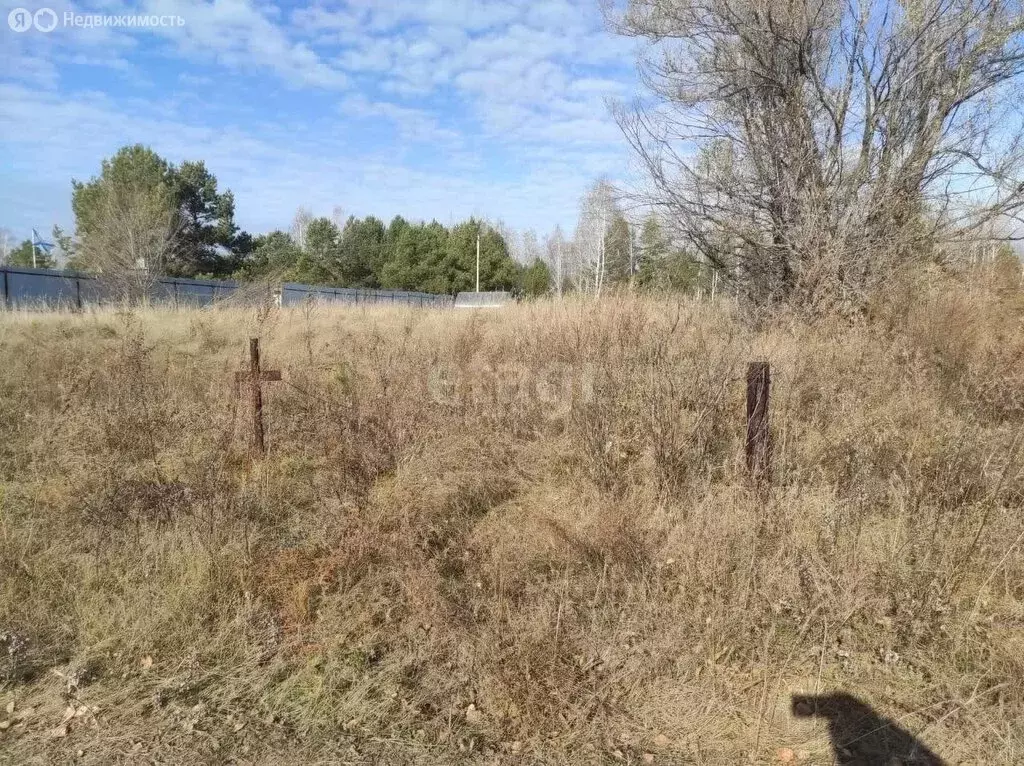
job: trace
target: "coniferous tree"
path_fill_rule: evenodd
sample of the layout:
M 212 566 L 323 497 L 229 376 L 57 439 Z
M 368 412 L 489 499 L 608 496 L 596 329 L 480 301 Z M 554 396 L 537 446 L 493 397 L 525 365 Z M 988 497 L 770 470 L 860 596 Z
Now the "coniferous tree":
M 605 278 L 609 284 L 621 284 L 629 281 L 632 274 L 632 250 L 631 243 L 632 231 L 624 216 L 617 212 L 607 226 L 605 238 Z
M 539 297 L 549 293 L 552 282 L 552 274 L 547 264 L 542 260 L 537 258 L 528 266 L 523 269 L 521 280 L 521 292 L 528 297 Z
M 121 148 L 113 157 L 102 161 L 100 174 L 87 182 L 72 181 L 72 203 L 79 246 L 75 265 L 88 269 L 110 269 L 115 261 L 133 257 L 146 262 L 140 266 L 155 274 L 164 273 L 181 276 L 209 275 L 226 276 L 237 268 L 251 247 L 251 238 L 240 232 L 234 222 L 234 198 L 230 191 L 218 192 L 217 181 L 202 162 L 187 162 L 175 167 L 146 146 L 138 144 Z M 137 237 L 145 233 L 145 247 L 124 240 L 130 230 Z M 119 242 L 126 246 L 114 248 L 125 251 L 119 255 L 110 251 Z M 123 268 L 136 267 L 125 262 Z
M 55 262 L 52 256 L 39 247 L 35 247 L 35 257 L 33 260 L 33 248 L 31 239 L 26 239 L 9 252 L 7 256 L 5 265 L 42 268 L 55 268 Z
M 342 231 L 338 247 L 338 266 L 339 276 L 343 284 L 350 287 L 379 287 L 379 274 L 387 257 L 386 240 L 387 233 L 382 221 L 376 217 L 370 216 L 364 219 L 349 218 Z
M 340 233 L 336 224 L 328 218 L 320 217 L 310 221 L 305 234 L 305 244 L 299 270 L 310 283 L 338 286 L 343 284 L 340 274 L 339 258 Z

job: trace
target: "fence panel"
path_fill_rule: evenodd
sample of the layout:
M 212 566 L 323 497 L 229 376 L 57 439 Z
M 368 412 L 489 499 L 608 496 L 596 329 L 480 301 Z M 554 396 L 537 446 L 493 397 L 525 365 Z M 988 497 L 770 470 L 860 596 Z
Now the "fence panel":
M 149 285 L 147 289 L 147 297 L 150 302 L 156 304 L 165 304 L 176 305 L 177 301 L 175 285 L 176 280 L 170 279 L 161 279 Z
M 99 305 L 107 303 L 114 303 L 118 301 L 118 292 L 115 286 L 93 277 L 78 275 L 78 279 L 80 298 L 80 306 Z
M 175 298 L 175 305 L 179 307 L 195 307 L 208 306 L 214 303 L 216 286 L 213 282 L 196 280 L 176 279 L 160 280 L 165 284 L 169 285 L 174 292 Z
M 339 303 L 352 305 L 381 303 L 400 304 L 419 307 L 425 306 L 438 307 L 450 306 L 453 302 L 452 296 L 405 291 L 397 291 L 366 288 L 338 288 L 306 285 L 297 283 L 285 283 L 282 287 L 282 306 L 293 306 L 311 300 L 326 304 Z
M 234 295 L 238 290 L 238 285 L 233 282 L 226 282 L 216 283 L 214 285 L 214 301 L 220 301 L 226 299 Z
M 25 269 L 15 267 L 5 269 L 6 297 L 8 305 L 21 308 L 44 307 L 73 308 L 79 305 L 80 298 L 78 276 L 73 273 L 39 269 Z
M 0 305 L 27 308 L 73 308 L 118 302 L 121 297 L 116 285 L 95 276 L 76 272 L 0 266 Z M 452 296 L 406 291 L 395 291 L 364 288 L 344 288 L 285 283 L 280 288 L 282 306 L 294 306 L 312 299 L 327 304 L 344 304 L 351 305 L 385 303 L 437 307 L 452 306 Z M 234 281 L 195 280 L 176 278 L 160 278 L 146 287 L 147 297 L 152 304 L 182 307 L 203 307 L 236 296 L 246 302 L 250 292 Z

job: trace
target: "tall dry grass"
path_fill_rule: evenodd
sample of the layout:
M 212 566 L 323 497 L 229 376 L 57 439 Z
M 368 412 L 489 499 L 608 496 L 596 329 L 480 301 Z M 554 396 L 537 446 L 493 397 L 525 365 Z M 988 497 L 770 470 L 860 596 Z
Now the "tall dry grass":
M 527 304 L 488 314 L 385 309 L 99 313 L 76 316 L 5 314 L 0 323 L 0 701 L 15 703 L 0 734 L 0 762 L 169 762 L 592 763 L 619 762 L 703 763 L 772 762 L 782 746 L 807 763 L 831 762 L 823 725 L 789 716 L 790 694 L 838 690 L 855 694 L 915 733 L 951 762 L 1014 763 L 1024 761 L 1024 454 L 1024 315 L 1018 293 L 990 282 L 970 291 L 938 278 L 876 305 L 871 321 L 807 325 L 777 317 L 752 331 L 723 306 L 619 297 L 599 303 Z M 743 374 L 754 357 L 772 360 L 774 469 L 770 486 L 752 486 L 743 472 Z M 233 386 L 251 334 L 262 337 L 265 363 L 285 374 L 265 392 L 269 455 L 255 466 L 248 459 L 246 414 Z

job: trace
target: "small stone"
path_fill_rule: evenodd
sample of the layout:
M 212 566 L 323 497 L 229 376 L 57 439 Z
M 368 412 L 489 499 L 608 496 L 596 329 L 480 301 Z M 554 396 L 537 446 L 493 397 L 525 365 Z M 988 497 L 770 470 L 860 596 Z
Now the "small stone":
M 15 703 L 13 700 L 8 703 L 6 707 L 6 711 L 8 714 L 12 714 L 15 710 Z
M 663 733 L 661 733 L 656 736 L 654 741 L 657 746 L 661 748 L 666 748 L 670 743 L 670 739 Z
M 0 721 L 0 731 L 5 730 L 10 727 L 12 721 L 6 720 L 2 721 Z
M 81 758 L 85 756 L 85 751 L 81 749 L 80 749 L 76 752 L 77 757 Z
M 517 740 L 511 743 L 510 748 L 511 753 L 517 753 L 521 751 L 522 747 L 522 742 Z
M 476 705 L 471 703 L 466 710 L 466 717 L 467 723 L 475 725 L 480 723 L 483 719 L 482 713 L 476 709 Z
M 615 749 L 612 754 L 616 760 L 624 760 L 625 757 L 623 752 L 619 749 Z
M 242 721 L 237 723 L 236 723 L 233 728 L 234 732 L 238 732 L 242 730 L 246 726 L 246 722 Z
M 153 659 L 150 655 L 146 655 L 140 659 L 140 665 L 143 670 L 148 670 L 152 667 L 153 663 Z
M 782 763 L 790 763 L 794 761 L 795 755 L 794 751 L 791 748 L 786 747 L 782 748 L 779 748 L 776 753 L 777 760 Z
M 655 763 L 655 758 L 654 754 L 650 753 L 645 753 L 641 756 L 644 763 Z

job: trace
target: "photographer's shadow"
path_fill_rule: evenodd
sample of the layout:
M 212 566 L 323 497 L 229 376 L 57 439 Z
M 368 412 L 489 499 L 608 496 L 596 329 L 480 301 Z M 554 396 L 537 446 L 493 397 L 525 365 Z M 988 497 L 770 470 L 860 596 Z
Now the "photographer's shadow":
M 918 739 L 891 720 L 881 716 L 868 705 L 849 694 L 836 693 L 824 695 L 792 695 L 792 712 L 797 717 L 819 717 L 827 720 L 828 730 L 836 761 L 841 766 L 946 766 L 945 762 Z

